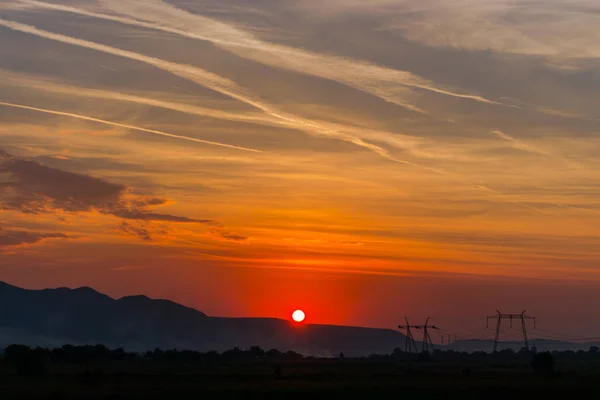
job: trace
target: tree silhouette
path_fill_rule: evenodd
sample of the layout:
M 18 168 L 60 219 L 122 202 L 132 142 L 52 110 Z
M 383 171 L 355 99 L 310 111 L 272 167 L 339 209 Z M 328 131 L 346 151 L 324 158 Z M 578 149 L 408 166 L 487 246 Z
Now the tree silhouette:
M 31 349 L 30 347 L 22 345 L 11 345 L 6 348 L 4 352 L 4 359 L 9 363 L 15 366 L 18 374 L 27 375 L 39 375 L 45 373 L 46 371 L 44 360 L 44 349 Z
M 536 373 L 547 377 L 551 377 L 555 375 L 554 362 L 554 358 L 551 352 L 542 352 L 534 355 L 534 359 L 531 363 L 531 366 Z

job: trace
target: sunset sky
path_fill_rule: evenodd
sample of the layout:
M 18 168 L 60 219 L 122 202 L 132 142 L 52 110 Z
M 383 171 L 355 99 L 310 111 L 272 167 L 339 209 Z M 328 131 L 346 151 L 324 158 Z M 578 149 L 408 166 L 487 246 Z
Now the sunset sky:
M 307 322 L 393 328 L 407 316 L 419 323 L 431 315 L 436 324 L 455 332 L 479 332 L 496 309 L 537 315 L 539 327 L 570 334 L 600 336 L 600 96 L 600 4 L 594 0 L 298 0 L 64 0 L 58 1 L 0 0 L 0 280 L 29 288 L 90 286 L 115 297 L 139 293 L 173 300 L 213 315 L 288 317 L 298 307 L 306 312 Z

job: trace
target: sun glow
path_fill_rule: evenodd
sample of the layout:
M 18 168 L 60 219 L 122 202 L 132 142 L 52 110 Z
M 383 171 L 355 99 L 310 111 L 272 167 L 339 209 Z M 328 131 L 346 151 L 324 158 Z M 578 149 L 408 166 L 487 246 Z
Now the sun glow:
M 301 310 L 297 310 L 292 313 L 292 319 L 296 322 L 303 322 L 305 319 L 305 313 Z

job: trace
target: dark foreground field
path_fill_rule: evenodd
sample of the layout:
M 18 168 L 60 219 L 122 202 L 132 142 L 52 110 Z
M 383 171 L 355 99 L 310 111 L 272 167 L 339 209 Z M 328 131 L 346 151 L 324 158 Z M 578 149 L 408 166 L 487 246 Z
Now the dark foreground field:
M 418 396 L 422 398 L 451 399 L 558 398 L 587 393 L 595 399 L 600 385 L 600 363 L 587 361 L 557 364 L 557 373 L 550 376 L 533 372 L 529 364 L 517 362 L 501 365 L 451 365 L 433 360 L 418 362 L 379 360 L 331 360 L 305 359 L 276 362 L 262 360 L 238 362 L 221 362 L 204 365 L 195 362 L 185 363 L 160 362 L 143 359 L 88 363 L 48 364 L 43 370 L 26 373 L 17 370 L 13 364 L 3 361 L 0 365 L 0 398 L 53 398 L 57 399 L 100 398 L 174 399 L 195 397 L 260 396 L 332 395 L 364 399 L 397 396 Z

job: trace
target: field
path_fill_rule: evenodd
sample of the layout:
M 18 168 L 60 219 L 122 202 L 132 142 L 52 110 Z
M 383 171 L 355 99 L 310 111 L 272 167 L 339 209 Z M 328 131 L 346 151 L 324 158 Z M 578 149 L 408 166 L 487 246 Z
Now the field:
M 557 363 L 558 373 L 552 377 L 536 374 L 527 363 L 511 363 L 503 365 L 466 364 L 454 365 L 434 361 L 417 362 L 359 359 L 328 360 L 316 359 L 287 360 L 279 362 L 261 360 L 237 362 L 199 363 L 161 362 L 145 359 L 130 359 L 116 361 L 46 365 L 43 372 L 34 374 L 20 374 L 13 365 L 5 361 L 0 363 L 0 392 L 4 398 L 52 398 L 56 399 L 95 398 L 120 398 L 161 399 L 211 395 L 222 397 L 226 395 L 308 395 L 315 394 L 340 395 L 352 398 L 365 398 L 409 395 L 424 398 L 494 399 L 515 398 L 557 398 L 585 392 L 593 393 L 600 388 L 600 362 L 573 362 Z

